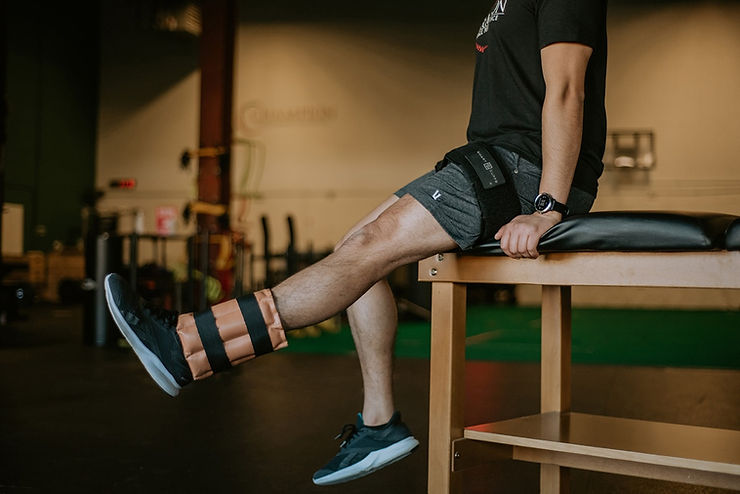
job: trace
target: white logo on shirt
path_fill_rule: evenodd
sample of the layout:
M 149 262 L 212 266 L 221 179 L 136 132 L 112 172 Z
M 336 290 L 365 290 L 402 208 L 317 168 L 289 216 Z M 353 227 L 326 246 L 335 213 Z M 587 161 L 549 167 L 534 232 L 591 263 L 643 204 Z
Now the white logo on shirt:
M 441 197 L 442 195 L 440 191 L 438 190 L 434 190 L 436 191 L 432 194 L 432 198 L 436 201 L 438 201 Z
M 477 36 L 477 38 L 488 32 L 489 28 L 491 22 L 497 21 L 499 17 L 505 15 L 505 11 L 508 1 L 509 0 L 497 0 L 497 1 L 494 7 L 487 17 L 485 18 Z

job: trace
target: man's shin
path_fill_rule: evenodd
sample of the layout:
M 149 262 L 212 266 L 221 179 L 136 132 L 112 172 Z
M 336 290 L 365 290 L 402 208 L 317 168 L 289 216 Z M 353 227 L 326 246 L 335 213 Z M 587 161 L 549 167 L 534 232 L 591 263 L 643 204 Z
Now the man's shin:
M 187 362 L 195 380 L 202 379 L 263 354 L 286 347 L 288 343 L 270 290 L 266 289 L 259 292 L 227 301 L 211 307 L 208 311 L 198 314 L 188 313 L 179 316 L 177 330 Z

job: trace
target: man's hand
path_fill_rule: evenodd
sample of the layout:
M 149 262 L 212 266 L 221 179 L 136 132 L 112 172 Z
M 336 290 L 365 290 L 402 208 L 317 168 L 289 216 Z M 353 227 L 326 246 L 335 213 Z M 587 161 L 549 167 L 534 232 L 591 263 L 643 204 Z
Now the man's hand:
M 524 258 L 530 258 L 534 259 L 538 257 L 537 245 L 542 235 L 556 224 L 561 221 L 562 215 L 554 210 L 544 214 L 538 213 L 517 216 L 512 221 L 500 228 L 493 238 L 500 240 L 501 248 L 507 256 L 517 259 Z

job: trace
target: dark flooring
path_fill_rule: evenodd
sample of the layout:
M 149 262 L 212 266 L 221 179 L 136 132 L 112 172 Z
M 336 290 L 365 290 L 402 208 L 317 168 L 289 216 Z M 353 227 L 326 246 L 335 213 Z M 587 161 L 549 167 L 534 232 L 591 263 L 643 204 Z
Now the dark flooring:
M 354 357 L 279 353 L 248 363 L 231 372 L 188 387 L 174 400 L 154 386 L 129 349 L 94 349 L 81 345 L 81 309 L 34 307 L 29 319 L 0 329 L 0 492 L 151 493 L 239 492 L 244 493 L 426 493 L 426 444 L 428 421 L 428 360 L 399 358 L 396 367 L 397 406 L 423 445 L 410 457 L 368 477 L 342 486 L 319 488 L 311 483 L 311 474 L 336 452 L 337 444 L 332 439 L 344 423 L 351 422 L 361 403 L 360 372 Z M 727 428 L 740 429 L 740 371 L 727 370 L 575 365 L 573 376 L 574 409 L 583 412 Z M 539 371 L 537 364 L 520 363 L 469 362 L 466 389 L 466 422 L 477 423 L 538 412 Z M 727 491 L 574 470 L 571 479 L 572 493 L 718 493 Z M 466 478 L 466 493 L 533 493 L 538 491 L 538 466 L 505 460 L 485 472 L 473 471 Z

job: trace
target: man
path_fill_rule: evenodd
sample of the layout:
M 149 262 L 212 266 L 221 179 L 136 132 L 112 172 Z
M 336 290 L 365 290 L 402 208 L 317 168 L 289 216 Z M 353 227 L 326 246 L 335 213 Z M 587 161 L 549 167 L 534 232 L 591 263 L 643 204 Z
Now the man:
M 333 254 L 271 289 L 216 305 L 203 314 L 167 315 L 143 305 L 121 278 L 111 274 L 106 280 L 106 293 L 112 315 L 153 379 L 174 397 L 182 386 L 286 345 L 285 331 L 314 324 L 347 309 L 362 369 L 365 403 L 356 425 L 345 426 L 340 452 L 313 476 L 315 484 L 333 484 L 360 477 L 409 455 L 418 444 L 395 410 L 392 393 L 392 351 L 397 323 L 394 299 L 384 277 L 397 267 L 444 251 L 467 248 L 492 236 L 499 240 L 504 253 L 514 258 L 536 258 L 539 237 L 569 213 L 586 213 L 594 202 L 605 140 L 606 0 L 498 0 L 484 21 L 476 39 L 477 60 L 472 110 L 468 132 L 469 144 L 449 153 L 436 169 L 404 187 L 357 224 L 337 246 Z

